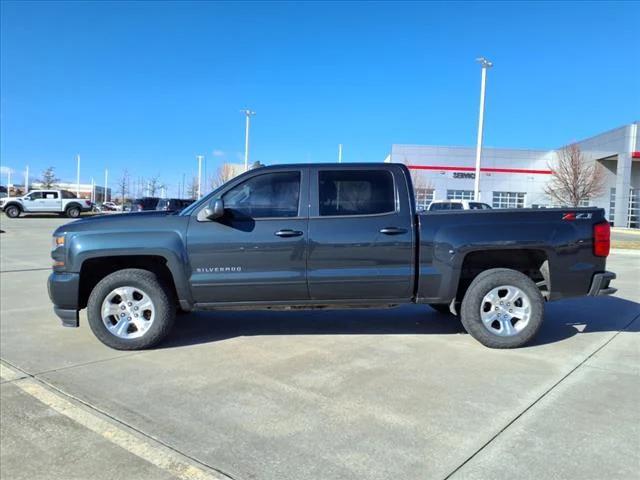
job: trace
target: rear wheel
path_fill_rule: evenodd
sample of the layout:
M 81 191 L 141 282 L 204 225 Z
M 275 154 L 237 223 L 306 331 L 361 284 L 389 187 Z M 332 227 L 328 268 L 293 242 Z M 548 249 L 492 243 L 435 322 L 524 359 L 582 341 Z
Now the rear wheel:
M 87 307 L 88 322 L 93 332 L 100 341 L 109 347 L 120 350 L 133 350 L 149 348 L 163 340 L 169 333 L 175 317 L 175 308 L 171 301 L 172 295 L 163 286 L 152 272 L 139 269 L 125 269 L 110 274 L 96 285 L 90 295 Z
M 499 268 L 484 271 L 474 279 L 466 292 L 462 302 L 461 315 L 462 324 L 468 333 L 485 346 L 492 348 L 515 348 L 526 344 L 535 336 L 543 321 L 544 300 L 537 286 L 529 277 L 515 270 Z
M 65 212 L 66 216 L 70 218 L 78 218 L 80 215 L 81 211 L 79 207 L 75 206 L 70 206 Z
M 10 218 L 18 218 L 21 212 L 20 208 L 14 205 L 10 205 L 6 207 L 5 206 L 4 212 L 5 210 L 5 215 Z

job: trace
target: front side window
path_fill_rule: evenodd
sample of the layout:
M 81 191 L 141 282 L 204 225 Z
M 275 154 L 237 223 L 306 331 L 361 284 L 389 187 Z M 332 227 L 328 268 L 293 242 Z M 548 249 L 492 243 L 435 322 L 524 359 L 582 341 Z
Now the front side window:
M 446 202 L 443 202 L 439 203 L 434 203 L 430 205 L 429 210 L 432 211 L 446 210 L 450 210 L 451 207 L 450 203 Z
M 395 191 L 393 179 L 391 172 L 383 170 L 334 170 L 334 171 L 319 171 L 319 212 L 321 216 L 369 215 L 395 212 Z
M 222 196 L 225 208 L 235 217 L 265 218 L 274 217 L 294 217 L 298 216 L 300 192 L 300 172 L 280 172 L 259 175 L 251 178 L 231 189 Z
M 28 195 L 27 196 L 26 198 L 30 200 L 35 200 L 42 199 L 43 197 L 43 192 L 33 192 Z

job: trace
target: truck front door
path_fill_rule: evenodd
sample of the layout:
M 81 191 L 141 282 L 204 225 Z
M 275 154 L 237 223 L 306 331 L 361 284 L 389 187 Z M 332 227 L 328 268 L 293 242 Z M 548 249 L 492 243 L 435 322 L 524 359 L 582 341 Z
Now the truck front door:
M 224 201 L 225 211 L 223 217 L 212 221 L 197 218 L 197 211 L 190 219 L 187 242 L 191 274 L 190 278 L 194 299 L 197 303 L 244 302 L 269 302 L 309 300 L 306 277 L 308 214 L 308 169 L 283 169 L 263 171 L 257 170 L 248 177 L 229 182 L 229 187 L 220 192 L 219 198 Z
M 309 234 L 308 281 L 311 300 L 345 300 L 410 299 L 413 293 L 414 273 L 414 237 L 413 216 L 408 193 L 408 185 L 401 169 L 393 169 L 382 166 L 341 166 L 335 169 L 321 167 L 313 169 L 310 181 L 311 211 L 309 222 Z

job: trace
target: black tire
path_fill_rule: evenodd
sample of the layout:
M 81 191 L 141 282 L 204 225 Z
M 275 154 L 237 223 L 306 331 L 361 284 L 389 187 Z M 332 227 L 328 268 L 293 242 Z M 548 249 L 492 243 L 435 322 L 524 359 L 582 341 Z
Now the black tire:
M 77 218 L 80 216 L 81 210 L 79 207 L 75 206 L 71 206 L 66 209 L 65 214 L 68 218 Z
M 442 314 L 448 315 L 452 315 L 448 304 L 429 304 L 430 307 L 436 311 Z
M 5 210 L 5 215 L 10 218 L 17 218 L 20 216 L 21 212 L 21 208 L 15 205 L 10 205 L 5 207 L 4 212 Z
M 172 293 L 163 286 L 154 273 L 140 269 L 125 269 L 114 272 L 102 279 L 94 288 L 89 297 L 87 308 L 88 322 L 94 334 L 103 344 L 118 350 L 137 350 L 151 348 L 163 340 L 170 332 L 174 322 L 176 310 L 172 300 Z M 155 317 L 151 326 L 141 337 L 130 339 L 120 338 L 110 332 L 102 321 L 101 307 L 104 300 L 115 288 L 129 286 L 142 289 L 146 292 L 153 302 L 155 310 Z
M 542 324 L 544 313 L 544 300 L 536 284 L 527 276 L 517 271 L 503 268 L 497 268 L 484 271 L 473 280 L 463 298 L 461 309 L 461 321 L 466 331 L 474 338 L 484 345 L 490 348 L 515 348 L 525 345 L 534 338 Z M 494 289 L 501 286 L 512 286 L 518 288 L 528 297 L 530 304 L 530 317 L 528 323 L 518 332 L 511 336 L 502 336 L 491 332 L 489 328 L 484 325 L 481 318 L 481 308 L 487 308 L 481 304 L 485 296 Z

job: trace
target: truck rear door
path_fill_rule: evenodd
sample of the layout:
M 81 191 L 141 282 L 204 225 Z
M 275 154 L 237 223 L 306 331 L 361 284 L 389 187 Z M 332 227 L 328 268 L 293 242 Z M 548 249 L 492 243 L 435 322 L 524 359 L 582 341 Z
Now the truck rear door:
M 327 301 L 351 299 L 355 300 L 406 299 L 412 297 L 414 272 L 414 235 L 412 207 L 407 193 L 409 188 L 403 170 L 386 165 L 374 166 L 311 167 L 310 187 L 311 209 L 309 221 L 309 251 L 307 265 L 308 286 L 311 299 Z
M 46 212 L 61 212 L 61 199 L 58 191 L 43 191 L 43 198 L 37 201 L 39 211 Z

